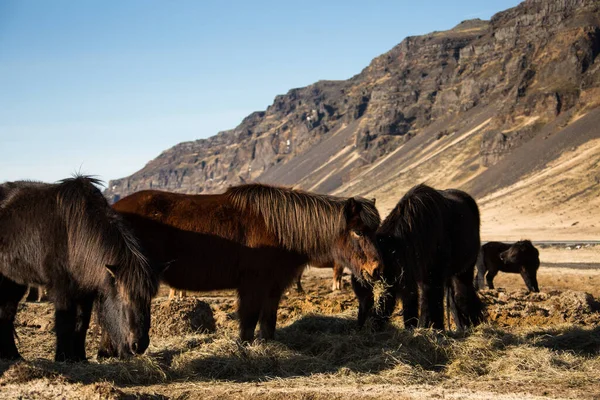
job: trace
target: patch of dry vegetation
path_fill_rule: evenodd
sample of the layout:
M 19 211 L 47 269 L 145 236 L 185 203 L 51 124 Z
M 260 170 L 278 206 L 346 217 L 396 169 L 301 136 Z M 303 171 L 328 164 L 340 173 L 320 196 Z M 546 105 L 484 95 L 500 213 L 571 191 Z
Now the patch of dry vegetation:
M 403 330 L 400 310 L 394 314 L 392 325 L 382 332 L 355 328 L 356 303 L 350 290 L 330 294 L 328 271 L 314 270 L 304 279 L 305 295 L 289 291 L 281 306 L 277 341 L 243 344 L 238 343 L 234 294 L 230 292 L 213 293 L 210 297 L 189 297 L 169 303 L 161 297 L 155 303 L 152 343 L 146 355 L 122 361 L 112 359 L 81 364 L 52 363 L 54 334 L 45 328 L 19 323 L 20 347 L 26 360 L 15 363 L 0 363 L 0 394 L 4 398 L 167 398 L 207 398 L 332 399 L 352 397 L 359 399 L 423 398 L 434 395 L 439 397 L 473 399 L 495 396 L 502 398 L 541 398 L 545 397 L 592 398 L 600 396 L 600 331 L 595 300 L 579 292 L 545 291 L 540 281 L 543 293 L 529 295 L 517 288 L 487 291 L 483 294 L 490 304 L 490 315 L 499 317 L 467 334 L 443 333 L 425 329 Z M 29 304 L 22 307 L 19 322 L 32 318 L 49 304 Z M 198 320 L 215 322 L 216 331 L 189 327 Z M 527 312 L 535 316 L 538 309 L 548 309 L 547 319 L 528 319 Z M 97 332 L 93 329 L 89 349 L 91 355 L 96 351 Z M 38 346 L 42 341 L 50 346 Z

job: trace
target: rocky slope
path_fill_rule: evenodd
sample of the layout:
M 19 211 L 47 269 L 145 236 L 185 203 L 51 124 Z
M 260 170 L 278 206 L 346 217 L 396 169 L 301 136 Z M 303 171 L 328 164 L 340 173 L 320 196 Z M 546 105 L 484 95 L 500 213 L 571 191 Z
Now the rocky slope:
M 500 205 L 493 195 L 529 178 L 539 187 L 552 177 L 557 190 L 534 196 L 534 201 L 545 199 L 548 206 L 570 207 L 568 196 L 600 208 L 597 200 L 600 194 L 598 164 L 561 163 L 561 157 L 569 150 L 575 158 L 585 151 L 588 156 L 579 160 L 600 160 L 600 149 L 592 142 L 600 137 L 597 127 L 600 119 L 600 4 L 597 0 L 528 0 L 514 8 L 497 14 L 489 21 L 473 20 L 463 22 L 451 30 L 407 38 L 391 50 L 375 59 L 362 72 L 347 81 L 321 81 L 277 97 L 267 110 L 251 114 L 236 128 L 206 139 L 179 144 L 161 154 L 132 176 L 110 182 L 106 193 L 112 200 L 141 189 L 154 188 L 191 193 L 210 193 L 223 191 L 230 185 L 253 181 L 292 185 L 319 192 L 347 195 L 375 195 L 382 213 L 389 210 L 405 190 L 417 183 L 424 182 L 440 187 L 460 187 L 468 190 L 491 209 Z

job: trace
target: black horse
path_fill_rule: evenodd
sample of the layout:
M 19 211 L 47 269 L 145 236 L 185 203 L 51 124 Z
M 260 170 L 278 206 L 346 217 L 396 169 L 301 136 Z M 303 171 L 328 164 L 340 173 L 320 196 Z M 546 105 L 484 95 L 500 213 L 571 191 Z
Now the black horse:
M 14 322 L 18 304 L 25 293 L 28 285 L 44 285 L 55 305 L 56 347 L 55 360 L 60 361 L 82 361 L 86 359 L 85 340 L 94 301 L 98 298 L 99 322 L 117 345 L 119 357 L 143 352 L 149 345 L 150 303 L 158 288 L 158 278 L 149 265 L 136 239 L 117 213 L 112 210 L 96 185 L 100 182 L 89 177 L 78 176 L 53 184 L 23 181 L 0 184 L 0 358 L 7 359 L 21 358 L 14 341 Z
M 486 280 L 490 289 L 494 289 L 493 280 L 499 271 L 513 273 L 519 273 L 522 277 L 529 291 L 534 292 L 539 292 L 537 277 L 537 271 L 540 265 L 539 252 L 529 240 L 522 240 L 512 244 L 508 244 L 499 242 L 488 242 L 482 246 L 477 263 L 477 277 L 475 283 L 476 289 L 484 288 Z
M 452 312 L 457 329 L 479 324 L 484 318 L 484 307 L 473 286 L 473 277 L 480 244 L 479 226 L 480 222 L 477 204 L 471 196 L 461 190 L 449 190 L 439 191 L 425 185 L 418 185 L 405 194 L 377 231 L 377 237 L 384 263 L 383 274 L 387 289 L 379 299 L 378 312 L 374 314 L 376 326 L 386 322 L 395 308 L 397 296 L 402 300 L 405 327 L 431 327 L 444 330 L 444 293 L 446 289 L 448 307 Z M 373 287 L 352 278 L 352 285 L 359 301 L 358 324 L 363 325 L 374 304 Z

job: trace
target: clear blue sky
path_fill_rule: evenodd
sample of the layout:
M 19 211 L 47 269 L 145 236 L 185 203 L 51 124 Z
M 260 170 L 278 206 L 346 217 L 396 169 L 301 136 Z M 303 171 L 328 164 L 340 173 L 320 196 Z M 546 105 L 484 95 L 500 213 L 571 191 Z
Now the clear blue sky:
M 138 170 L 162 151 L 180 142 L 212 136 L 219 131 L 234 128 L 249 112 L 265 109 L 277 95 L 322 79 L 346 79 L 359 72 L 376 56 L 387 51 L 407 36 L 448 29 L 465 19 L 476 18 L 488 19 L 496 12 L 515 6 L 518 0 L 457 1 L 332 1 L 186 1 L 118 0 L 108 1 L 66 0 L 0 0 L 0 181 L 23 179 L 54 181 L 80 171 L 107 180 L 127 176 Z

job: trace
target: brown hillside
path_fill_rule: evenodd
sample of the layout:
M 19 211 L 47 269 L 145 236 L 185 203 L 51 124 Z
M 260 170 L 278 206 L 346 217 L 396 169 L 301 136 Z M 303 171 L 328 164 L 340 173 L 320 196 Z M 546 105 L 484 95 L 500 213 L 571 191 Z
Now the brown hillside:
M 377 197 L 380 210 L 385 214 L 407 189 L 421 181 L 440 188 L 457 187 L 468 190 L 481 202 L 484 238 L 517 239 L 523 235 L 540 239 L 563 238 L 596 239 L 600 220 L 598 197 L 600 190 L 599 148 L 600 92 L 600 4 L 594 0 L 527 0 L 518 6 L 495 15 L 490 21 L 466 21 L 448 31 L 408 38 L 388 52 L 374 59 L 362 72 L 347 81 L 323 81 L 277 96 L 268 110 L 251 114 L 236 128 L 206 139 L 178 144 L 157 157 L 132 176 L 110 182 L 106 194 L 113 200 L 141 189 L 154 188 L 191 193 L 221 192 L 231 185 L 255 181 L 297 186 L 316 192 Z

